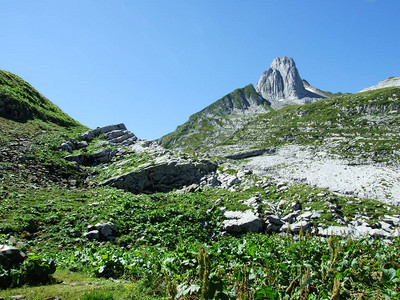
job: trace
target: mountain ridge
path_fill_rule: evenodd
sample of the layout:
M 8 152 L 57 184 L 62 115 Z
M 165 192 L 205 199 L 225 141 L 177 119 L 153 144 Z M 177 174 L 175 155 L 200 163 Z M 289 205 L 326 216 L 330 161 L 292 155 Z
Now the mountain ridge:
M 286 57 L 278 57 L 273 60 L 270 68 L 262 74 L 255 87 L 250 84 L 241 89 L 237 89 L 221 98 L 198 112 L 190 116 L 188 121 L 178 127 L 175 131 L 165 135 L 158 140 L 160 144 L 168 148 L 172 148 L 178 146 L 182 143 L 188 145 L 185 139 L 190 143 L 192 139 L 198 142 L 202 140 L 206 142 L 210 140 L 211 144 L 240 129 L 240 126 L 252 119 L 258 114 L 269 112 L 275 109 L 279 109 L 287 105 L 310 103 L 317 101 L 326 97 L 324 93 L 308 84 L 308 82 L 301 79 L 293 59 Z M 206 129 L 207 134 L 200 134 Z

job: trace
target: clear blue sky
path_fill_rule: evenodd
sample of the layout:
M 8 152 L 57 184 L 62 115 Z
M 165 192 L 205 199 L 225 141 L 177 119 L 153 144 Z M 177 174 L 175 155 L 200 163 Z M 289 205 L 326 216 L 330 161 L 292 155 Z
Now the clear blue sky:
M 122 122 L 140 138 L 155 139 L 174 130 L 196 112 L 235 89 L 257 81 L 262 72 L 266 70 L 276 56 L 294 57 L 301 76 L 314 86 L 327 91 L 357 92 L 390 76 L 400 76 L 400 1 L 396 0 L 291 0 L 119 0 L 0 0 L 1 45 L 0 50 L 0 68 L 19 75 L 72 117 L 91 128 Z

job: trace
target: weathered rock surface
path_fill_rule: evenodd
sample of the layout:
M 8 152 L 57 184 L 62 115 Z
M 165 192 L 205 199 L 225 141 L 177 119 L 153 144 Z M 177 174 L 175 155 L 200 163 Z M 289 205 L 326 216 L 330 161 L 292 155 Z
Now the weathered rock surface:
M 103 240 L 114 241 L 116 236 L 117 237 L 119 233 L 118 229 L 113 222 L 107 222 L 105 223 L 96 223 L 98 224 L 88 226 L 88 232 L 84 233 L 83 237 L 94 240 Z
M 294 60 L 292 58 L 284 57 L 276 57 L 272 63 L 269 69 L 262 74 L 256 86 L 256 91 L 264 98 L 271 102 L 271 104 L 275 109 L 287 104 L 302 104 L 311 103 L 320 99 L 324 98 L 324 97 L 305 89 L 303 82 L 296 67 Z
M 108 185 L 135 193 L 150 192 L 165 192 L 170 191 L 176 188 L 181 188 L 196 183 L 200 183 L 202 177 L 212 172 L 216 172 L 216 165 L 210 162 L 205 160 L 197 162 L 183 159 L 162 157 L 153 164 L 142 166 L 140 170 L 136 170 L 122 175 L 111 178 L 101 183 L 100 185 Z
M 81 135 L 80 138 L 82 140 L 89 142 L 103 133 L 107 133 L 116 130 L 127 130 L 126 126 L 125 125 L 121 123 L 122 124 L 111 125 L 103 127 L 99 127 L 93 130 L 88 131 Z
M 80 165 L 89 166 L 93 166 L 110 162 L 112 158 L 116 157 L 117 156 L 123 156 L 126 151 L 120 148 L 112 149 L 108 148 L 104 148 L 92 154 L 88 154 L 68 155 L 63 158 L 69 161 L 78 163 Z
M 259 232 L 262 227 L 262 221 L 250 210 L 244 212 L 238 211 L 227 211 L 223 214 L 227 220 L 224 220 L 222 224 L 222 230 L 234 234 L 250 232 Z

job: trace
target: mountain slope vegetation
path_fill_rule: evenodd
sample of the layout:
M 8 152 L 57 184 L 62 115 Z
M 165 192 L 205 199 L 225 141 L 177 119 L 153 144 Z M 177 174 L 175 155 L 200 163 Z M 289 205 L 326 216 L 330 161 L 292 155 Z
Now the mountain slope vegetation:
M 191 185 L 162 192 L 130 192 L 121 188 L 99 184 L 107 179 L 130 174 L 145 174 L 152 166 L 173 167 L 184 161 L 184 167 L 210 162 L 204 154 L 213 149 L 220 154 L 282 145 L 288 143 L 323 146 L 329 137 L 358 137 L 368 139 L 364 160 L 369 158 L 368 153 L 378 152 L 375 162 L 390 163 L 398 156 L 396 143 L 392 141 L 398 135 L 398 89 L 389 89 L 354 95 L 344 95 L 308 105 L 287 107 L 278 111 L 271 111 L 267 102 L 256 95 L 252 86 L 237 90 L 193 117 L 186 125 L 169 137 L 168 144 L 171 148 L 180 147 L 190 153 L 164 149 L 151 141 L 137 140 L 133 144 L 109 143 L 124 136 L 132 138 L 126 130 L 95 131 L 97 135 L 88 138 L 87 128 L 65 114 L 23 80 L 7 72 L 2 72 L 0 115 L 0 245 L 15 246 L 27 255 L 24 262 L 11 267 L 0 264 L 0 297 L 8 299 L 18 294 L 31 299 L 340 299 L 398 299 L 400 290 L 399 208 L 373 199 L 363 199 L 350 195 L 340 195 L 331 191 L 302 183 L 279 182 L 272 178 L 241 169 L 235 160 L 218 157 L 211 162 L 217 169 Z M 257 225 L 256 230 L 245 230 L 237 224 L 239 219 L 227 219 L 228 214 L 252 216 L 251 225 Z M 368 235 L 333 237 L 331 231 L 365 229 Z M 83 165 L 72 159 L 92 156 L 105 158 Z M 85 145 L 82 149 L 62 149 L 61 144 Z M 351 153 L 330 145 L 332 155 Z M 250 113 L 242 113 L 247 102 L 256 109 Z M 160 182 L 165 183 L 166 173 L 156 173 Z M 107 230 L 115 232 L 113 236 L 106 235 Z
M 165 147 L 170 148 L 179 147 L 183 144 L 195 151 L 199 150 L 203 144 L 212 143 L 218 140 L 224 140 L 230 134 L 236 131 L 238 127 L 245 122 L 253 118 L 254 113 L 268 112 L 272 110 L 269 102 L 261 97 L 256 91 L 253 85 L 250 84 L 245 87 L 234 91 L 226 95 L 200 111 L 192 115 L 186 123 L 180 126 L 173 132 L 161 138 L 160 143 Z
M 224 126 L 211 128 L 216 132 L 212 133 L 208 130 L 202 130 L 202 126 L 197 126 L 194 132 L 200 138 L 194 139 L 191 131 L 181 129 L 189 125 L 184 125 L 168 136 L 174 136 L 174 144 L 163 143 L 166 147 L 183 149 L 189 151 L 193 149 L 204 152 L 210 151 L 215 154 L 235 152 L 245 149 L 256 149 L 280 146 L 291 143 L 325 148 L 332 154 L 338 154 L 342 157 L 361 161 L 370 160 L 375 162 L 392 163 L 398 161 L 400 146 L 399 140 L 400 130 L 400 88 L 386 88 L 378 90 L 351 95 L 347 94 L 321 100 L 310 104 L 302 105 L 287 106 L 279 110 L 267 113 L 254 115 L 251 119 L 236 121 L 237 126 L 235 130 L 225 130 Z M 213 118 L 202 118 L 202 124 L 213 122 Z M 216 138 L 206 138 L 210 134 Z M 201 142 L 206 139 L 206 143 Z
M 0 116 L 20 122 L 25 122 L 34 119 L 39 119 L 43 121 L 47 121 L 58 125 L 67 127 L 72 126 L 81 126 L 78 122 L 74 120 L 55 105 L 48 100 L 25 81 L 12 73 L 0 70 Z

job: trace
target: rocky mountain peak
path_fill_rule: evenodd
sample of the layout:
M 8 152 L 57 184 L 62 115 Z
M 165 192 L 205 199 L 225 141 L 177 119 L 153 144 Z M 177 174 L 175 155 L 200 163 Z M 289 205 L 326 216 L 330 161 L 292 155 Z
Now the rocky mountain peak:
M 269 69 L 262 74 L 256 86 L 256 91 L 264 98 L 271 102 L 273 107 L 278 108 L 288 104 L 300 104 L 311 103 L 324 97 L 305 89 L 303 82 L 296 67 L 293 58 L 283 57 L 277 57 L 272 62 Z

